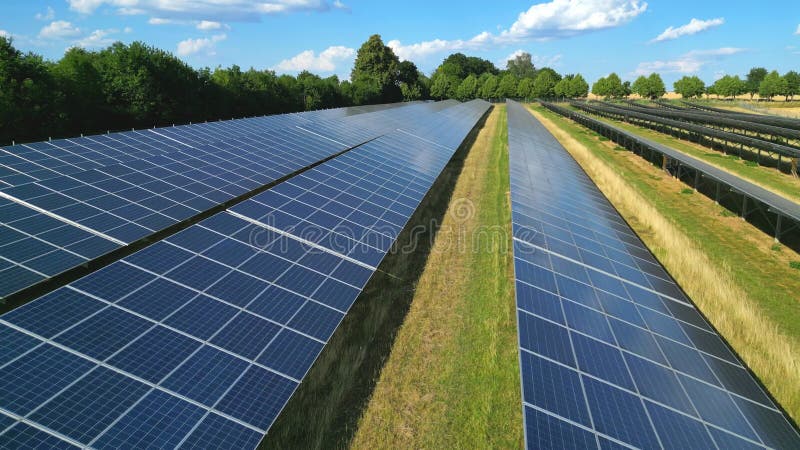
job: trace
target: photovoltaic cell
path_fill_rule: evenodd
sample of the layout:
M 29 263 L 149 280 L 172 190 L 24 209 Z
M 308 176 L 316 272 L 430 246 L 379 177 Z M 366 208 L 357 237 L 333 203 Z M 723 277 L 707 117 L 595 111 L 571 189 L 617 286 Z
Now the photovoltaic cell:
M 548 131 L 518 103 L 508 101 L 510 175 L 516 284 L 526 441 L 528 448 L 625 448 L 790 448 L 800 446 L 800 436 L 744 367 L 578 165 Z
M 0 148 L 0 260 L 12 264 L 0 270 L 0 298 L 72 269 L 120 247 L 137 241 L 350 148 L 385 134 L 419 115 L 428 116 L 436 109 L 431 105 L 416 103 L 397 108 L 386 108 L 355 115 L 304 113 L 226 121 L 33 143 Z
M 219 213 L 0 318 L 0 331 L 15 343 L 0 391 L 13 396 L 11 414 L 34 412 L 27 420 L 59 437 L 93 447 L 254 447 L 267 431 L 338 326 L 391 245 L 469 131 L 489 106 L 478 100 L 433 113 L 399 114 L 390 124 L 405 131 L 394 131 L 292 178 L 226 212 Z M 170 176 L 151 161 L 128 161 L 134 171 L 113 168 L 114 175 L 166 194 L 169 187 L 149 179 Z M 179 128 L 163 132 L 197 146 L 208 137 L 205 131 Z M 175 149 L 167 153 L 178 162 L 163 161 L 164 168 L 197 162 Z M 84 429 L 70 413 L 94 407 L 97 414 L 88 414 Z M 84 182 L 107 179 L 102 173 L 73 172 Z M 364 138 L 359 131 L 341 130 L 340 138 L 355 141 Z M 380 130 L 388 126 L 383 115 L 370 126 Z M 227 167 L 207 153 L 196 157 Z M 91 398 L 74 405 L 80 394 L 89 397 L 102 395 L 108 399 Z M 73 195 L 93 195 L 94 189 L 82 188 Z M 145 194 L 133 188 L 129 193 L 141 199 Z M 107 166 L 92 169 L 100 172 L 112 170 Z M 40 342 L 49 338 L 58 348 Z

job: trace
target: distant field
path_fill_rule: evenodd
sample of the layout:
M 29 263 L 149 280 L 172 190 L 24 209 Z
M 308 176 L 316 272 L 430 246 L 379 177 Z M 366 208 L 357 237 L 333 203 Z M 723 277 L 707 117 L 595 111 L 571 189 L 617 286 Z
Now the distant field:
M 728 214 L 708 198 L 685 191 L 685 185 L 638 157 L 606 140 L 601 140 L 597 134 L 536 105 L 532 108 L 564 145 L 578 160 L 683 288 L 796 421 L 800 416 L 800 302 L 797 294 L 800 290 L 800 273 L 789 264 L 800 260 L 800 255 L 784 247 L 774 245 L 771 238 L 740 219 Z
M 467 157 L 426 267 L 417 285 L 411 309 L 398 335 L 371 399 L 358 425 L 352 447 L 358 449 L 389 448 L 519 448 L 523 446 L 516 322 L 510 243 L 510 223 L 506 113 L 505 106 L 496 106 Z

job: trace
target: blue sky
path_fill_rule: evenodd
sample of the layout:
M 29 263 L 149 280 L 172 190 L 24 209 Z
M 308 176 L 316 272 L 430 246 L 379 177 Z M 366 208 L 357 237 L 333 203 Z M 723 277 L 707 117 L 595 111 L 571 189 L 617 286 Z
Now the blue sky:
M 174 53 L 195 67 L 233 65 L 293 73 L 306 69 L 322 75 L 336 74 L 347 79 L 358 46 L 376 32 L 404 59 L 413 61 L 428 74 L 449 54 L 458 51 L 488 59 L 503 67 L 508 56 L 522 50 L 533 54 L 537 66 L 548 65 L 563 73 L 582 73 L 590 82 L 615 70 L 624 80 L 655 71 L 661 73 L 668 85 L 684 74 L 697 74 L 708 83 L 725 74 L 745 74 L 754 64 L 781 71 L 800 70 L 800 0 L 778 0 L 766 2 L 713 1 L 619 0 L 482 1 L 462 0 L 457 2 L 407 0 L 402 2 L 351 0 L 1 0 L 0 5 L 0 35 L 11 35 L 19 48 L 57 60 L 71 45 L 97 49 L 116 41 L 130 42 L 139 40 Z

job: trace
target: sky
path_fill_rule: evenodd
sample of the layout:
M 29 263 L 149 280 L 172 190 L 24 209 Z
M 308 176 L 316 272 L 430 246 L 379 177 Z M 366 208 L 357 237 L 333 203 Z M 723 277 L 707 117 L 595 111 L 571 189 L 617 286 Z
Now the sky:
M 627 80 L 657 71 L 668 85 L 684 75 L 697 75 L 709 83 L 726 74 L 745 75 L 751 66 L 763 66 L 781 72 L 800 69 L 800 0 L 772 0 L 765 2 L 729 0 L 628 0 L 472 1 L 407 0 L 399 2 L 365 0 L 0 0 L 0 35 L 12 36 L 16 47 L 57 61 L 70 46 L 101 49 L 116 41 L 140 41 L 174 53 L 194 67 L 236 66 L 294 74 L 306 69 L 323 76 L 335 74 L 347 80 L 359 46 L 372 34 L 379 34 L 401 59 L 413 61 L 423 72 L 430 74 L 446 56 L 457 51 L 491 60 L 502 69 L 509 58 L 520 52 L 532 53 L 536 67 L 550 66 L 562 73 L 581 73 L 591 82 L 614 71 Z

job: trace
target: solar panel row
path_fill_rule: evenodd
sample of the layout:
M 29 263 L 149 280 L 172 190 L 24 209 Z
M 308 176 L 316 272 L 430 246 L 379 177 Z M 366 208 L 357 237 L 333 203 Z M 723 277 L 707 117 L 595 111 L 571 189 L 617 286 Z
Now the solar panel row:
M 432 112 L 443 105 L 418 103 L 369 113 L 348 116 L 343 110 L 331 110 L 321 114 L 297 114 L 208 123 L 20 145 L 0 150 L 0 178 L 8 185 L 0 188 L 0 298 L 6 296 L 190 218 L 232 199 L 245 194 L 349 148 L 373 139 L 420 115 Z
M 508 102 L 509 143 L 517 307 L 526 441 L 528 448 L 798 448 L 800 436 L 749 372 L 705 320 L 571 156 L 536 119 L 518 103 Z
M 393 131 L 271 188 L 255 197 L 0 317 L 0 341 L 10 343 L 0 356 L 0 446 L 183 447 L 255 447 L 290 397 L 375 270 L 396 237 L 458 147 L 441 143 L 461 142 L 490 105 L 479 101 L 452 107 L 441 113 L 416 114 L 404 131 Z M 441 139 L 433 133 L 432 123 L 438 124 Z M 426 125 L 418 137 L 414 123 Z

